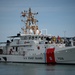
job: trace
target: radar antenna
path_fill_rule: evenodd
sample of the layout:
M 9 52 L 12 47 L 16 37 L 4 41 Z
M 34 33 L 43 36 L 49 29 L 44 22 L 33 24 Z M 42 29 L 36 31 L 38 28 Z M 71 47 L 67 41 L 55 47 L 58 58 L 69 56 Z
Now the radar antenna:
M 25 28 L 21 28 L 25 34 L 30 34 L 30 29 L 32 29 L 33 33 L 36 34 L 36 29 L 37 31 L 38 27 L 36 23 L 39 21 L 33 17 L 38 14 L 38 12 L 36 13 L 32 13 L 31 8 L 29 8 L 29 11 L 25 11 L 25 10 L 21 12 L 23 18 L 26 18 L 26 22 L 25 20 L 20 20 L 25 23 Z

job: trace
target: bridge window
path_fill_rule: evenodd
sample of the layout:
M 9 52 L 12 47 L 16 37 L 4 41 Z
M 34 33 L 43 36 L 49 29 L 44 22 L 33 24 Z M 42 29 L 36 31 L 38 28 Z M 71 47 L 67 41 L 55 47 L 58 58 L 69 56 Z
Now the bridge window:
M 32 36 L 32 41 L 34 38 L 34 36 Z
M 29 41 L 31 38 L 31 36 L 29 36 Z
M 35 36 L 35 40 L 37 40 L 37 36 Z

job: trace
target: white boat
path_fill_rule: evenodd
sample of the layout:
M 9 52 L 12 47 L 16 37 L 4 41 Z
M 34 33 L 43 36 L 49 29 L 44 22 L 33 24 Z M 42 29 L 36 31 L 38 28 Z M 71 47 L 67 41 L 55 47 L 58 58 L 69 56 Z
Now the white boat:
M 39 13 L 33 13 L 32 14 L 31 9 L 30 7 L 28 12 L 26 11 L 22 12 L 22 17 L 26 19 L 25 20 L 21 20 L 25 23 L 25 28 L 21 28 L 23 31 L 23 33 L 19 33 L 15 36 L 10 36 L 9 38 L 11 39 L 6 41 L 8 42 L 1 42 L 0 45 L 0 62 L 13 62 L 17 63 L 15 62 L 24 63 L 56 63 L 71 64 L 75 64 L 75 38 L 71 37 L 73 38 L 59 37 L 58 35 L 58 37 L 46 35 L 41 33 L 41 31 L 39 29 L 37 24 L 38 20 L 33 17 Z M 4 46 L 2 46 L 2 44 L 7 44 Z

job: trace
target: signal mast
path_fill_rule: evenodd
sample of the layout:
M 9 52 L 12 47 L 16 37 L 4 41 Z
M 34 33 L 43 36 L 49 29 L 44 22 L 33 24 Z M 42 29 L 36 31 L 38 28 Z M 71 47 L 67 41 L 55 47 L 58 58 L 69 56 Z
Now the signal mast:
M 24 34 L 40 34 L 40 30 L 39 32 L 38 27 L 36 23 L 39 21 L 33 17 L 38 14 L 38 12 L 36 13 L 32 13 L 31 9 L 30 7 L 28 12 L 24 10 L 22 13 L 21 11 L 22 17 L 26 18 L 26 22 L 25 20 L 20 20 L 25 23 L 25 28 L 20 28 L 23 30 Z

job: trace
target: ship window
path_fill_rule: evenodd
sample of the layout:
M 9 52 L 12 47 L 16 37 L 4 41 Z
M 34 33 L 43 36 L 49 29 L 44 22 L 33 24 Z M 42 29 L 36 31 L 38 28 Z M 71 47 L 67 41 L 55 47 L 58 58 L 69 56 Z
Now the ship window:
M 35 40 L 37 40 L 37 36 L 35 36 Z
M 25 35 L 24 40 L 27 40 L 27 36 L 26 37 Z
M 0 54 L 3 54 L 3 50 L 1 48 L 0 50 Z
M 43 40 L 43 37 L 41 37 L 41 40 Z
M 34 38 L 34 36 L 32 36 L 32 41 Z
M 10 41 L 13 42 L 13 39 Z
M 41 38 L 40 35 L 39 38 Z
M 37 36 L 34 37 L 37 39 Z
M 16 53 L 18 51 L 18 47 L 16 47 Z
M 45 36 L 44 38 L 46 38 Z
M 31 38 L 31 36 L 29 36 L 29 41 Z
M 36 35 L 35 37 L 34 37 L 36 41 L 37 39 Z
M 41 39 L 41 36 L 39 36 L 39 39 Z
M 14 47 L 13 48 L 14 50 Z

